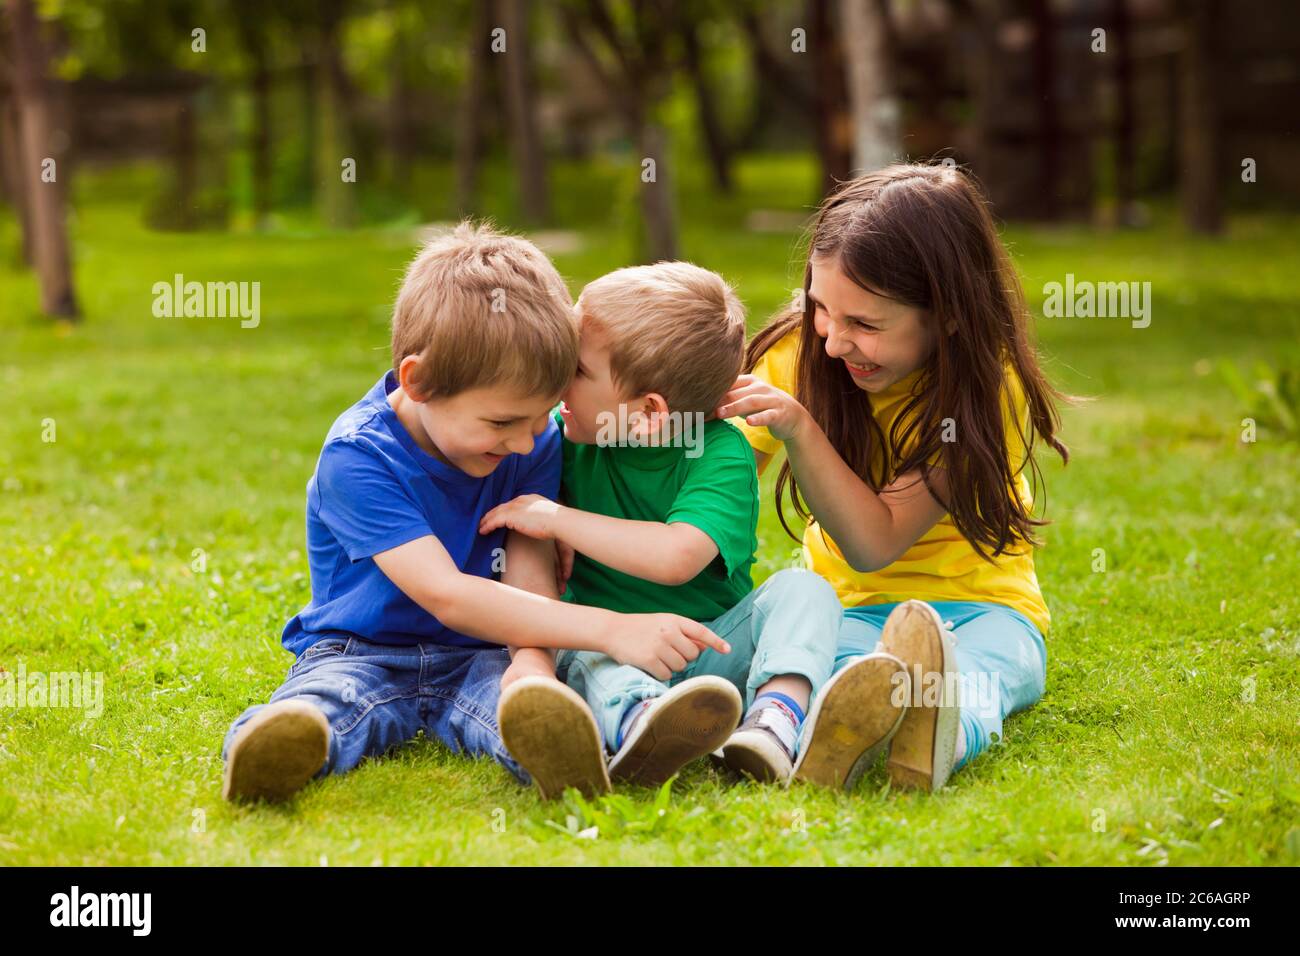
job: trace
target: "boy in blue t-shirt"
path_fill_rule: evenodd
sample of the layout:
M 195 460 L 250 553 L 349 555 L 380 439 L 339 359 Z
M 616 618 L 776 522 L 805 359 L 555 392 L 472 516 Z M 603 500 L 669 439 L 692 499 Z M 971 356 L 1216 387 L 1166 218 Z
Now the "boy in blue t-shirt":
M 225 799 L 285 799 L 316 777 L 342 772 L 425 731 L 457 751 L 493 756 L 526 784 L 530 778 L 503 746 L 496 720 L 499 691 L 521 676 L 553 671 L 555 647 L 595 650 L 646 668 L 677 657 L 683 644 L 725 650 L 725 643 L 695 621 L 670 614 L 627 615 L 561 603 L 556 589 L 553 545 L 504 530 L 480 535 L 479 522 L 493 507 L 526 493 L 555 498 L 561 476 L 561 438 L 549 413 L 575 374 L 579 341 L 568 290 L 548 259 L 528 241 L 464 224 L 426 247 L 408 268 L 393 314 L 392 368 L 331 427 L 307 490 L 307 540 L 312 599 L 285 627 L 281 642 L 298 657 L 268 704 L 249 707 L 231 726 L 223 745 Z M 574 754 L 564 767 L 563 784 L 598 793 L 609 788 L 594 717 L 580 697 L 569 690 L 569 706 L 551 710 L 557 748 Z M 559 782 L 536 776 L 544 797 L 557 795 Z

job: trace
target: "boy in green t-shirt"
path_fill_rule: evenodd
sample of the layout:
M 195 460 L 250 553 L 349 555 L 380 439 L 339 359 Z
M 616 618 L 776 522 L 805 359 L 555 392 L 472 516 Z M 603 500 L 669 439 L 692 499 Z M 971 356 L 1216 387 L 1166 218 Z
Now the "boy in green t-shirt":
M 504 526 L 534 538 L 548 538 L 575 552 L 567 599 L 624 612 L 673 611 L 704 624 L 730 645 L 729 653 L 703 650 L 684 640 L 649 673 L 600 653 L 566 650 L 557 655 L 556 673 L 572 692 L 537 665 L 539 654 L 521 657 L 501 696 L 497 718 L 503 739 L 515 759 L 550 793 L 561 792 L 568 778 L 590 784 L 575 768 L 573 734 L 576 690 L 589 704 L 610 754 L 610 777 L 657 786 L 690 761 L 721 748 L 726 765 L 762 780 L 790 780 L 808 706 L 830 674 L 843 611 L 831 585 L 812 571 L 780 570 L 755 591 L 751 579 L 759 501 L 754 455 L 744 435 L 728 421 L 705 419 L 740 373 L 746 328 L 743 307 L 721 276 L 687 263 L 673 262 L 618 270 L 586 286 L 576 306 L 581 328 L 578 371 L 557 413 L 564 432 L 561 495 L 564 505 L 536 495 L 521 496 L 488 512 L 479 527 L 485 533 Z

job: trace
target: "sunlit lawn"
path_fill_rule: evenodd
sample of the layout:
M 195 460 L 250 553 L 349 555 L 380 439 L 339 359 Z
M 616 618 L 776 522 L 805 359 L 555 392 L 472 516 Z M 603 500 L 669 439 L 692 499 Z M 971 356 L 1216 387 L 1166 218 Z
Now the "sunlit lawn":
M 272 233 L 148 233 L 139 223 L 144 174 L 82 177 L 73 232 L 84 325 L 61 332 L 37 317 L 35 280 L 18 266 L 13 218 L 0 219 L 0 665 L 7 670 L 104 672 L 105 712 L 95 721 L 59 708 L 0 709 L 0 863 L 906 863 L 1219 864 L 1300 862 L 1300 452 L 1295 441 L 1263 426 L 1253 444 L 1240 442 L 1244 413 L 1214 367 L 1221 360 L 1297 365 L 1300 331 L 1300 220 L 1259 216 L 1236 219 L 1226 241 L 1192 240 L 1163 218 L 1142 233 L 1011 228 L 1006 233 L 1036 307 L 1045 281 L 1150 280 L 1155 300 L 1150 328 L 1134 330 L 1125 319 L 1040 319 L 1047 370 L 1066 390 L 1095 399 L 1064 414 L 1071 465 L 1045 458 L 1050 525 L 1037 570 L 1053 614 L 1046 699 L 1008 723 L 1006 740 L 933 796 L 889 792 L 879 768 L 851 795 L 733 783 L 700 763 L 682 775 L 661 814 L 653 792 L 633 789 L 593 807 L 542 803 L 494 764 L 461 758 L 426 740 L 311 788 L 285 808 L 231 808 L 220 801 L 220 739 L 236 714 L 271 694 L 291 661 L 278 642 L 283 622 L 308 600 L 303 491 L 328 426 L 384 369 L 389 307 L 419 220 L 443 219 L 448 171 L 425 171 L 422 215 L 341 235 L 313 231 L 290 213 Z M 745 208 L 805 209 L 814 189 L 806 162 L 768 157 L 743 166 L 740 196 L 723 203 L 688 179 L 681 207 L 685 255 L 736 282 L 757 327 L 799 280 L 796 233 L 747 231 Z M 631 257 L 631 194 L 614 186 L 614 170 L 558 169 L 557 220 L 575 233 L 550 239 L 572 289 Z M 179 273 L 188 279 L 261 281 L 261 325 L 242 330 L 237 319 L 154 319 L 151 286 Z M 792 548 L 766 507 L 758 579 L 788 562 Z M 488 189 L 493 213 L 509 219 L 509 191 Z

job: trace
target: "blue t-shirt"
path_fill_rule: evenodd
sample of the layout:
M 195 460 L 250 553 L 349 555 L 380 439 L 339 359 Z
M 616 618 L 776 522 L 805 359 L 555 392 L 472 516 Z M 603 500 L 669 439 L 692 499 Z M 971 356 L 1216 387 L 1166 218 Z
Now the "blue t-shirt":
M 357 403 L 341 415 L 332 426 L 307 489 L 307 543 L 312 601 L 286 624 L 281 643 L 297 655 L 325 636 L 354 635 L 375 643 L 405 645 L 427 642 L 470 647 L 497 646 L 451 630 L 405 595 L 377 566 L 372 556 L 428 534 L 436 536 L 461 572 L 497 580 L 493 559 L 504 554 L 506 528 L 484 535 L 477 533 L 481 518 L 490 508 L 530 492 L 554 499 L 558 493 L 562 461 L 560 433 L 552 420 L 528 455 L 508 454 L 488 477 L 476 478 L 436 459 L 420 448 L 398 419 L 386 396 L 398 386 L 391 370 Z

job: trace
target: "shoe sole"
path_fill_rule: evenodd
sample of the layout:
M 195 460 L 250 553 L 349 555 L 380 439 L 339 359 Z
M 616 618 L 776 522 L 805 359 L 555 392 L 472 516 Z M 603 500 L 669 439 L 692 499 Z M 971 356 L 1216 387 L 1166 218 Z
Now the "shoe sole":
M 638 720 L 630 738 L 610 765 L 609 772 L 613 779 L 652 787 L 661 785 L 688 763 L 722 747 L 740 722 L 742 703 L 736 688 L 722 678 L 707 675 L 686 680 L 662 695 Z
M 917 673 L 943 675 L 939 705 L 925 705 L 922 693 L 914 689 L 908 710 L 892 742 L 886 767 L 893 787 L 907 789 L 919 789 L 932 792 L 944 787 L 951 773 L 955 752 L 960 710 L 956 681 L 947 675 L 956 673 L 955 654 L 951 640 L 937 612 L 927 603 L 913 600 L 902 603 L 891 612 L 885 623 L 879 648 L 906 662 L 914 681 Z
M 544 800 L 561 797 L 567 787 L 574 787 L 587 797 L 610 792 L 611 788 L 598 726 L 590 709 L 581 696 L 560 681 L 539 676 L 526 676 L 512 683 L 502 692 L 498 702 L 497 721 L 503 742 L 510 754 L 531 776 Z
M 722 763 L 733 771 L 761 783 L 784 782 L 789 778 L 791 771 L 791 760 L 777 743 L 762 733 L 748 732 L 742 734 L 732 734 L 722 749 Z
M 907 698 L 908 680 L 904 663 L 893 656 L 876 652 L 855 660 L 835 674 L 822 688 L 808 717 L 809 734 L 800 751 L 791 779 L 832 788 L 851 789 L 863 772 L 870 767 L 901 726 L 906 710 L 905 702 L 900 705 L 896 689 L 901 681 L 904 687 L 903 700 Z
M 328 756 L 329 725 L 324 713 L 314 706 L 301 701 L 288 700 L 269 704 L 246 722 L 235 735 L 228 753 L 222 792 L 223 799 L 230 801 L 254 800 L 283 801 L 305 786 L 323 766 Z

